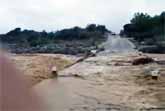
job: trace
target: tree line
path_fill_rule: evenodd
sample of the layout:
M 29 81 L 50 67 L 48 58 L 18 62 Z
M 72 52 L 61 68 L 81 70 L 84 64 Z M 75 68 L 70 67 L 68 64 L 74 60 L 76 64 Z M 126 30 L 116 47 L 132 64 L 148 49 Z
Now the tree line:
M 149 14 L 145 13 L 135 13 L 134 17 L 129 21 L 131 22 L 123 26 L 124 31 L 123 29 L 120 34 L 123 35 L 134 38 L 136 41 L 141 42 L 145 41 L 150 40 L 150 44 L 154 44 L 156 42 L 165 41 L 165 12 L 163 12 L 159 15 L 151 16 Z
M 20 28 L 16 28 L 13 30 L 12 30 L 5 34 L 1 35 L 0 36 L 0 41 L 4 43 L 17 44 L 25 44 L 31 46 L 43 45 L 47 44 L 54 43 L 59 40 L 71 41 L 74 40 L 82 40 L 86 39 L 87 40 L 91 38 L 97 40 L 101 39 L 105 39 L 105 33 L 109 33 L 112 31 L 110 31 L 103 25 L 90 24 L 83 28 L 77 26 L 72 28 L 60 30 L 61 31 L 51 32 L 47 32 L 45 31 L 39 32 L 32 30 L 26 30 L 28 29 L 23 30 Z

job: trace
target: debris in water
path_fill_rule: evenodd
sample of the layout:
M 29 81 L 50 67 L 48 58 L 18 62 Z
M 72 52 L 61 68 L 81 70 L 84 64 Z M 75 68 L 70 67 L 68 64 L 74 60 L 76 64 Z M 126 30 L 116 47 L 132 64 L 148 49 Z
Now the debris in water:
M 151 71 L 151 73 L 152 79 L 157 80 L 158 80 L 159 74 L 160 74 L 160 70 L 159 69 L 155 69 L 157 70 Z
M 154 59 L 151 58 L 146 56 L 147 57 L 140 57 L 136 58 L 132 61 L 132 65 L 142 65 L 152 63 L 154 62 Z
M 158 80 L 158 79 L 160 75 L 160 71 L 161 69 L 157 67 L 149 67 L 151 66 L 145 68 L 145 72 L 144 72 L 146 76 L 152 78 L 154 80 Z
M 54 66 L 53 68 L 52 66 L 51 73 L 52 75 L 50 76 L 57 77 L 58 75 L 58 74 L 56 66 Z
M 91 50 L 90 52 L 91 54 L 89 55 L 93 56 L 96 56 L 97 52 L 97 50 Z

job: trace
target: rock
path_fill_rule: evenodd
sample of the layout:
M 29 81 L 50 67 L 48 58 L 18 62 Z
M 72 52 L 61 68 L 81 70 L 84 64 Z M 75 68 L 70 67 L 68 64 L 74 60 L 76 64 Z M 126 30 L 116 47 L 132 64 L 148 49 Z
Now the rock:
M 146 56 L 147 57 L 140 57 L 136 58 L 132 61 L 132 65 L 142 65 L 152 63 L 154 62 L 154 59 L 151 58 Z

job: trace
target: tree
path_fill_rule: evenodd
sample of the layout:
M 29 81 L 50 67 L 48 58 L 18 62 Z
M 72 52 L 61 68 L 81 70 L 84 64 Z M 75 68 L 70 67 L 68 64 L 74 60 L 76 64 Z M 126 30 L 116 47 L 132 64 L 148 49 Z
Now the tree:
M 124 30 L 122 33 L 127 36 L 132 37 L 139 42 L 145 42 L 149 40 L 150 39 L 154 40 L 154 44 L 156 44 L 156 42 L 160 42 L 165 40 L 165 12 L 163 12 L 159 15 L 157 15 L 153 16 L 153 17 L 145 13 L 135 13 L 134 17 L 130 20 L 130 23 L 123 26 Z
M 108 30 L 107 30 L 105 25 L 99 25 L 95 28 L 97 28 L 97 31 L 99 31 L 104 34 L 106 32 L 108 32 Z
M 89 24 L 88 26 L 87 24 L 86 30 L 90 32 L 96 31 L 96 24 Z
M 142 32 L 150 30 L 152 27 L 153 29 L 152 20 L 152 19 L 150 15 L 142 13 L 135 13 L 134 17 L 131 21 L 131 25 L 132 24 L 136 25 L 136 28 L 138 32 Z
M 17 35 L 21 32 L 21 28 L 15 28 L 15 29 L 7 33 L 7 35 L 9 35 L 13 36 Z

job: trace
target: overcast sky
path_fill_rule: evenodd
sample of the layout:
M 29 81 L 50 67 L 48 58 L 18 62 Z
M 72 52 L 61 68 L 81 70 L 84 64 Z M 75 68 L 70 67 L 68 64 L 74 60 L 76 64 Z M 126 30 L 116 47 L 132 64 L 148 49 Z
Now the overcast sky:
M 59 30 L 63 28 L 67 28 L 72 27 L 77 25 L 83 27 L 90 23 L 102 24 L 106 25 L 108 29 L 113 31 L 115 32 L 119 32 L 124 24 L 129 22 L 135 12 L 146 12 L 152 15 L 156 14 L 160 14 L 163 11 L 165 11 L 165 0 L 0 0 L 0 33 L 5 33 L 10 30 L 14 28 L 18 27 L 37 30 L 40 31 L 44 30 L 44 29 L 48 31 L 54 31 Z

